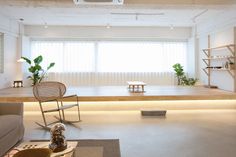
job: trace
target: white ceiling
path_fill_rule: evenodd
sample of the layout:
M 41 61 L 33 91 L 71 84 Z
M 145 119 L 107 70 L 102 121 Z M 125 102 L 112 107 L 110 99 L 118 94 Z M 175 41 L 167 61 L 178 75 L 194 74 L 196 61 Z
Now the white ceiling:
M 212 18 L 217 18 L 218 15 L 225 13 L 230 10 L 236 10 L 234 5 L 206 5 L 208 6 L 200 5 L 156 5 L 136 5 L 110 6 L 76 6 L 72 4 L 64 6 L 60 4 L 59 6 L 51 4 L 45 5 L 36 4 L 32 5 L 24 3 L 20 6 L 18 1 L 18 3 L 1 3 L 0 1 L 0 14 L 9 18 L 18 20 L 22 17 L 24 19 L 23 23 L 26 25 L 43 25 L 47 22 L 47 25 L 71 25 L 94 26 L 103 26 L 108 24 L 112 26 L 171 26 L 169 25 L 178 26 L 193 26 L 195 22 L 200 22 Z M 123 14 L 126 13 L 135 13 L 133 14 Z M 150 15 L 141 15 L 144 13 Z M 164 14 L 162 15 L 154 15 L 156 14 Z

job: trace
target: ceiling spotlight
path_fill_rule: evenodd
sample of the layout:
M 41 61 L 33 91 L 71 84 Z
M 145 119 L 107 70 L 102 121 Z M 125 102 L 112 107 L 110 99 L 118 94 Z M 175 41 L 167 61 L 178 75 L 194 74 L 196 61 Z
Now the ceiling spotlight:
M 20 18 L 19 21 L 22 22 L 25 20 L 22 18 Z
M 46 22 L 45 21 L 44 28 L 47 29 L 48 27 L 48 26 Z
M 108 29 L 112 28 L 111 27 L 110 24 L 107 24 L 106 27 Z

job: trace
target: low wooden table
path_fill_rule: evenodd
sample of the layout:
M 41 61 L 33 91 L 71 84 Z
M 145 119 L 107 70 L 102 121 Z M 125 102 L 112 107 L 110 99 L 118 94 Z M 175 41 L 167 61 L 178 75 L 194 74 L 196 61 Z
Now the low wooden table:
M 146 86 L 146 83 L 145 83 L 141 81 L 127 81 L 129 90 L 132 92 L 144 92 L 144 86 Z M 142 91 L 139 90 L 140 88 L 141 90 Z

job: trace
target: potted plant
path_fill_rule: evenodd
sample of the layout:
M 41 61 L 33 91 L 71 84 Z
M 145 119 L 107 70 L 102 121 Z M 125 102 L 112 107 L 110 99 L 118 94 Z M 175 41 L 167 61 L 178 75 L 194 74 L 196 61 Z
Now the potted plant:
M 20 57 L 23 59 L 31 66 L 28 69 L 30 73 L 31 73 L 33 74 L 27 77 L 27 78 L 31 80 L 32 80 L 32 85 L 35 85 L 36 83 L 40 83 L 43 79 L 45 76 L 45 75 L 49 69 L 53 67 L 56 64 L 54 63 L 50 63 L 46 70 L 43 69 L 40 64 L 43 60 L 43 57 L 41 55 L 37 57 L 32 61 L 29 59 L 25 57 Z
M 180 65 L 182 64 L 177 63 L 173 65 L 174 71 L 175 71 L 175 75 L 177 76 L 178 81 L 178 85 L 183 85 L 192 86 L 196 84 L 194 83 L 196 83 L 198 79 L 194 78 L 189 78 L 185 75 L 184 71 L 183 66 Z
M 172 66 L 173 67 L 178 81 L 178 85 L 181 85 L 181 78 L 183 77 L 184 73 L 183 66 L 180 65 L 182 64 L 177 63 Z

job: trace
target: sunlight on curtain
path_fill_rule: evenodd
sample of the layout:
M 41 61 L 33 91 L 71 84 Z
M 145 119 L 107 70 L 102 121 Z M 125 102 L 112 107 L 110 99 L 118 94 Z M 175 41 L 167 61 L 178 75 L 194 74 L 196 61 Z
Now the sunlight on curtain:
M 43 57 L 42 67 L 45 69 L 47 65 L 51 62 L 56 62 L 55 67 L 54 67 L 49 71 L 54 72 L 85 72 L 94 71 L 94 44 L 90 42 L 73 42 L 41 41 L 33 41 L 31 44 L 31 57 L 32 59 L 40 55 L 44 56 Z
M 31 41 L 31 57 L 32 59 L 40 55 L 42 55 L 44 59 L 42 65 L 44 69 L 51 62 L 56 62 L 55 67 L 52 68 L 46 80 L 51 80 L 65 82 L 68 86 L 93 85 L 93 86 L 100 85 L 126 85 L 126 81 L 133 80 L 139 80 L 154 85 L 173 85 L 175 78 L 173 71 L 172 65 L 176 63 L 180 63 L 186 68 L 187 56 L 187 42 L 170 42 L 130 41 L 87 41 Z
M 186 54 L 187 48 L 186 43 L 180 42 L 123 42 L 102 42 L 98 44 L 98 63 L 97 67 L 99 72 L 169 72 L 173 71 L 172 65 L 176 63 L 180 63 L 185 66 L 186 64 Z

